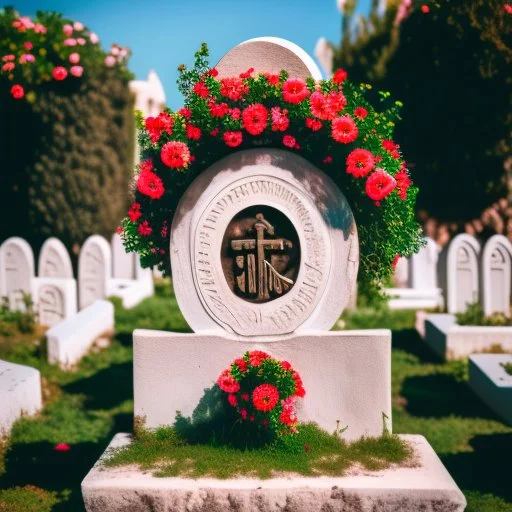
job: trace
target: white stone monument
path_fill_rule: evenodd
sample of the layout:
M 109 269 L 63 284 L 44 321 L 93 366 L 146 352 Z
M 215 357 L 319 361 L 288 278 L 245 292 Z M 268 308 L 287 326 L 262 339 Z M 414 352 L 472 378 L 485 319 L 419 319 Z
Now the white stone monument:
M 473 236 L 466 234 L 459 234 L 453 238 L 448 247 L 447 252 L 446 268 L 447 290 L 447 311 L 452 314 L 466 311 L 468 304 L 476 303 L 479 299 L 479 265 L 480 243 Z
M 56 238 L 52 237 L 46 240 L 41 248 L 41 249 L 38 261 L 38 277 L 47 278 L 73 278 L 73 270 L 71 260 L 68 251 L 62 242 Z
M 135 271 L 136 257 L 134 253 L 126 253 L 120 234 L 114 233 L 111 240 L 112 258 L 112 274 L 113 278 L 126 279 L 135 279 Z
M 149 428 L 173 424 L 178 410 L 184 416 L 190 416 L 208 388 L 212 387 L 221 371 L 234 359 L 248 350 L 264 350 L 274 357 L 288 361 L 299 371 L 307 391 L 298 412 L 301 421 L 313 421 L 331 433 L 341 424 L 349 424 L 343 436 L 348 440 L 381 435 L 384 427 L 391 431 L 391 333 L 388 329 L 330 332 L 356 287 L 359 253 L 356 224 L 346 198 L 328 177 L 303 158 L 286 150 L 262 148 L 234 152 L 204 170 L 185 192 L 172 219 L 170 250 L 174 289 L 179 306 L 194 334 L 141 330 L 134 331 L 134 412 Z M 333 489 L 348 489 L 349 501 L 365 502 L 361 510 L 377 510 L 381 503 L 401 505 L 392 509 L 397 511 L 433 510 L 434 503 L 446 503 L 453 512 L 463 511 L 465 499 L 424 439 L 413 435 L 420 470 L 410 470 L 397 478 L 394 469 L 377 479 L 363 475 L 351 482 L 348 477 L 326 479 L 278 478 L 265 481 L 254 479 L 235 479 L 220 482 L 213 479 L 157 479 L 138 470 L 93 468 L 81 485 L 87 511 L 155 508 L 182 511 L 233 510 L 244 511 L 291 510 L 301 512 L 317 510 L 340 510 L 345 498 L 338 502 Z M 252 66 L 258 71 L 279 72 L 282 68 L 298 76 L 317 75 L 312 59 L 291 43 L 273 38 L 262 38 L 243 43 L 228 53 L 218 64 L 219 76 L 237 75 Z M 121 446 L 130 442 L 128 435 L 116 435 L 111 446 Z
M 511 292 L 512 270 L 512 245 L 508 239 L 502 235 L 494 235 L 487 242 L 483 250 L 481 265 L 482 285 L 482 302 L 485 316 L 488 316 L 494 313 L 502 313 L 509 317 L 511 313 Z
M 10 308 L 14 310 L 19 309 L 24 309 L 24 304 L 22 299 L 23 293 L 27 294 L 34 295 L 33 284 L 35 269 L 33 252 L 30 246 L 24 239 L 17 237 L 11 237 L 3 242 L 0 248 L 0 297 L 8 297 Z
M 110 247 L 107 241 L 101 235 L 91 235 L 84 243 L 79 254 L 78 273 L 79 297 L 79 309 L 85 308 L 99 299 L 103 299 L 107 297 L 108 283 L 111 277 L 111 256 Z

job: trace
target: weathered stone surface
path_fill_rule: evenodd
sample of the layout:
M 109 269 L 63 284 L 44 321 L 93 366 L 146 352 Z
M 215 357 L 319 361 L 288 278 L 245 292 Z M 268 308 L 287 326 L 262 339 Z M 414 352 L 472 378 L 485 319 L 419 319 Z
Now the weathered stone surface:
M 309 77 L 320 80 L 322 75 L 314 60 L 299 46 L 284 39 L 273 37 L 261 37 L 248 40 L 239 44 L 228 52 L 218 63 L 215 67 L 219 73 L 218 78 L 237 76 L 252 67 L 256 73 L 267 73 L 279 74 L 281 70 L 286 70 L 292 77 L 305 79 Z
M 499 347 L 504 351 L 512 351 L 512 327 L 474 326 L 461 326 L 457 324 L 455 315 L 447 314 L 428 314 L 425 319 L 425 341 L 443 360 L 452 360 L 464 358 L 472 354 L 487 351 L 493 348 Z
M 208 479 L 158 478 L 132 467 L 104 468 L 99 460 L 82 483 L 82 491 L 87 512 L 144 512 L 148 511 L 199 512 L 462 512 L 466 505 L 466 500 L 424 437 L 415 435 L 401 435 L 403 439 L 410 443 L 416 454 L 416 465 L 412 467 L 396 467 L 377 472 L 353 471 L 349 477 L 283 477 L 264 480 L 244 478 L 225 480 Z M 129 443 L 131 438 L 128 434 L 117 434 L 109 447 L 120 447 Z
M 512 376 L 505 371 L 504 363 L 512 364 L 512 355 L 508 354 L 476 354 L 469 357 L 469 385 L 478 396 L 492 409 L 509 424 L 512 425 Z
M 355 222 L 347 200 L 329 178 L 300 156 L 279 149 L 252 149 L 231 154 L 213 165 L 196 179 L 183 196 L 173 220 L 171 232 L 171 259 L 174 289 L 179 306 L 187 321 L 195 332 L 210 331 L 235 333 L 243 336 L 274 335 L 312 330 L 326 330 L 332 327 L 349 301 L 355 287 L 359 258 L 359 248 Z M 284 296 L 263 304 L 252 304 L 240 298 L 229 288 L 220 258 L 224 235 L 233 218 L 242 211 L 253 206 L 269 206 L 282 212 L 292 223 L 299 237 L 300 249 L 300 266 L 296 284 Z
M 343 436 L 348 439 L 357 439 L 364 435 L 377 436 L 382 433 L 384 412 L 389 418 L 387 426 L 391 431 L 391 334 L 389 330 L 314 332 L 284 336 L 252 338 L 250 342 L 241 337 L 210 334 L 185 334 L 137 329 L 134 333 L 134 414 L 145 418 L 146 425 L 151 428 L 174 423 L 177 410 L 185 416 L 190 416 L 204 394 L 205 389 L 212 387 L 222 370 L 247 350 L 262 350 L 279 359 L 290 361 L 302 377 L 306 391 L 306 397 L 298 401 L 298 414 L 300 421 L 314 421 L 327 431 L 334 432 L 337 423 L 350 426 Z M 161 405 L 165 396 L 165 406 Z
M 48 349 L 48 362 L 58 364 L 61 368 L 66 369 L 74 365 L 84 356 L 98 337 L 112 335 L 114 328 L 114 308 L 111 302 L 103 300 L 98 300 L 83 309 L 77 314 L 59 323 L 47 331 Z
M 40 373 L 37 369 L 0 360 L 0 437 L 9 433 L 12 425 L 17 419 L 23 415 L 32 415 L 39 411 L 42 407 L 42 398 Z

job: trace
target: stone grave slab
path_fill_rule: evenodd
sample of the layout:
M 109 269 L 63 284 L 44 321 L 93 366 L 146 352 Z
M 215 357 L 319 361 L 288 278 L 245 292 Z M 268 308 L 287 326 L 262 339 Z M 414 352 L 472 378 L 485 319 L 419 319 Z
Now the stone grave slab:
M 38 261 L 38 277 L 47 278 L 73 278 L 73 270 L 71 260 L 68 251 L 62 242 L 58 238 L 51 237 L 45 241 L 41 249 Z
M 5 361 L 0 360 L 0 437 L 9 433 L 14 422 L 23 415 L 32 415 L 37 413 L 42 407 L 42 402 L 41 381 L 40 372 L 34 368 Z
M 464 358 L 476 353 L 499 349 L 505 352 L 512 352 L 512 327 L 474 326 L 466 325 L 462 326 L 457 324 L 455 315 L 449 314 L 428 314 L 425 319 L 425 341 L 443 360 L 454 360 Z
M 487 241 L 482 254 L 481 268 L 482 282 L 482 303 L 485 315 L 488 316 L 494 313 L 502 313 L 509 318 L 511 314 L 511 294 L 512 272 L 512 245 L 508 239 L 502 235 L 494 235 Z
M 0 248 L 0 297 L 8 297 L 10 308 L 14 310 L 21 310 L 25 308 L 22 299 L 22 293 L 34 295 L 33 284 L 33 280 L 35 276 L 35 269 L 33 252 L 29 244 L 24 239 L 17 237 L 11 237 L 3 242 Z
M 44 326 L 51 327 L 68 318 L 76 314 L 77 310 L 77 291 L 75 279 L 65 278 L 35 278 L 35 301 L 37 305 L 39 323 Z
M 476 354 L 469 357 L 469 385 L 473 390 L 481 399 L 486 404 L 509 424 L 512 425 L 512 375 L 508 374 L 503 366 L 506 363 L 512 364 L 512 355 L 508 354 Z
M 77 314 L 62 321 L 47 331 L 48 361 L 53 364 L 57 364 L 63 369 L 69 369 L 81 359 L 98 339 L 111 336 L 114 331 L 114 308 L 111 302 L 104 300 L 98 300 L 83 309 Z
M 416 455 L 416 465 L 409 467 L 392 467 L 383 471 L 369 473 L 362 471 L 354 471 L 344 477 L 308 477 L 288 475 L 264 480 L 245 478 L 222 480 L 212 479 L 156 478 L 149 472 L 138 471 L 132 467 L 103 468 L 101 458 L 82 482 L 82 491 L 87 512 L 118 512 L 130 510 L 170 510 L 194 512 L 230 511 L 235 512 L 288 511 L 299 512 L 428 512 L 462 512 L 466 506 L 465 498 L 425 438 L 418 435 L 399 435 L 412 446 Z M 102 457 L 108 457 L 109 449 L 122 447 L 130 443 L 131 437 L 127 434 L 117 434 Z

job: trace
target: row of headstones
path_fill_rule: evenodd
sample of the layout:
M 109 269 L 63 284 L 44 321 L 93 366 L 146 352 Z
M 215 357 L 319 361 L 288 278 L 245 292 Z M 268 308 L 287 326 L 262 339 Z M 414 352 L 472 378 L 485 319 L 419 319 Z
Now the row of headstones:
M 457 313 L 466 311 L 468 305 L 481 301 L 485 316 L 495 313 L 502 313 L 509 317 L 511 302 L 512 254 L 512 245 L 508 239 L 502 235 L 495 235 L 489 238 L 483 247 L 475 237 L 467 234 L 460 234 L 453 238 L 449 245 L 441 251 L 432 239 L 427 238 L 427 245 L 409 259 L 401 258 L 395 272 L 395 281 L 397 288 L 408 288 L 418 290 L 432 291 L 441 288 L 444 296 L 448 313 Z
M 25 309 L 23 294 L 30 294 L 39 315 L 39 324 L 47 326 L 52 326 L 64 319 L 72 316 L 95 301 L 110 296 L 119 296 L 127 307 L 132 307 L 138 300 L 153 293 L 153 285 L 151 271 L 142 269 L 135 255 L 125 253 L 119 235 L 113 234 L 111 245 L 103 237 L 96 235 L 89 237 L 83 245 L 80 253 L 78 267 L 78 287 L 73 275 L 73 268 L 69 254 L 62 242 L 55 238 L 47 239 L 41 249 L 38 261 L 38 274 L 36 278 L 34 255 L 31 247 L 23 238 L 13 237 L 5 240 L 0 247 L 0 296 L 7 297 L 11 309 Z

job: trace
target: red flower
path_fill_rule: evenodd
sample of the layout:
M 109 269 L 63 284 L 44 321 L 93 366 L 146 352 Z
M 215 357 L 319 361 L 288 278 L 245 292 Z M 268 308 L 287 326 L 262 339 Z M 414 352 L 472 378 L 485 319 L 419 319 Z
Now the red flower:
M 215 130 L 210 131 L 210 135 L 214 137 L 218 135 L 219 131 L 219 128 L 218 127 L 214 129 Z
M 271 111 L 272 123 L 272 131 L 287 131 L 290 122 L 287 116 L 289 112 L 285 109 L 281 110 L 281 108 L 276 106 L 277 107 L 272 107 Z
M 289 135 L 285 135 L 283 138 L 283 144 L 288 147 L 291 148 L 295 148 L 296 144 L 296 140 L 293 136 Z
M 279 400 L 279 393 L 277 387 L 270 384 L 262 384 L 255 388 L 252 394 L 252 401 L 255 408 L 261 411 L 266 412 L 270 411 L 275 407 Z
M 291 370 L 292 368 L 291 364 L 287 361 L 281 361 L 281 363 L 280 363 L 283 369 L 287 370 Z
M 323 161 L 323 163 L 329 164 L 327 163 L 332 163 L 333 160 L 331 156 L 329 154 Z
M 201 137 L 201 130 L 200 128 L 190 124 L 187 124 L 186 129 L 186 133 L 188 138 L 192 140 L 199 140 Z
M 141 207 L 140 203 L 133 203 L 130 208 L 128 212 L 128 216 L 131 222 L 135 223 L 141 216 Z
M 505 4 L 504 7 L 506 11 L 508 14 L 512 14 L 512 5 L 508 4 Z
M 251 105 L 245 109 L 242 113 L 242 118 L 243 126 L 246 130 L 250 134 L 255 136 L 261 134 L 265 129 L 267 124 L 268 116 L 268 110 L 260 103 Z
M 399 145 L 395 144 L 392 140 L 383 140 L 382 142 L 382 146 L 385 150 L 389 152 L 393 158 L 398 159 L 400 158 L 400 155 L 398 151 Z
M 340 92 L 333 92 L 328 93 L 327 100 L 327 105 L 331 115 L 331 119 L 335 117 L 342 110 L 343 110 L 347 102 L 346 97 Z
M 293 371 L 292 375 L 295 382 L 295 394 L 297 397 L 301 397 L 301 398 L 305 396 L 305 389 L 304 389 L 302 380 L 298 372 L 294 371 Z
M 167 221 L 164 221 L 163 225 L 162 226 L 160 234 L 162 238 L 166 238 L 168 233 L 168 226 Z
M 241 394 L 241 396 L 242 400 L 247 401 L 249 400 L 249 395 L 250 394 L 245 393 Z
M 52 71 L 52 75 L 55 80 L 60 81 L 64 80 L 67 76 L 68 72 L 65 68 L 61 66 L 56 66 Z
M 286 101 L 293 104 L 298 104 L 307 98 L 308 98 L 310 93 L 304 80 L 296 78 L 288 78 L 283 84 L 282 90 L 283 98 Z
M 241 415 L 243 420 L 246 420 L 248 414 L 246 409 L 242 409 L 240 412 Z
M 248 93 L 249 89 L 240 78 L 236 77 L 230 77 L 221 79 L 221 83 L 220 94 L 234 101 L 238 101 L 240 99 L 246 94 Z
M 229 369 L 225 369 L 221 374 L 217 380 L 217 384 L 222 391 L 229 393 L 235 393 L 239 391 L 240 387 L 239 383 L 232 376 Z
M 257 350 L 249 352 L 249 362 L 252 366 L 259 367 L 263 360 L 270 358 L 269 354 L 266 353 L 262 351 L 258 351 Z
M 116 233 L 120 235 L 123 233 L 124 229 L 122 226 L 118 226 L 116 229 Z
M 14 99 L 20 99 L 24 97 L 24 90 L 22 86 L 18 84 L 16 84 L 11 87 L 10 92 Z
M 254 72 L 254 68 L 251 67 L 246 71 L 242 73 L 240 73 L 239 77 L 242 79 L 246 79 L 250 78 L 252 73 Z
M 355 149 L 347 156 L 346 163 L 347 167 L 346 172 L 352 175 L 357 178 L 363 177 L 370 173 L 374 169 L 375 165 L 375 160 L 373 155 L 370 151 L 363 149 Z
M 397 184 L 397 192 L 399 197 L 404 201 L 407 197 L 407 191 L 409 187 L 410 187 L 412 183 L 408 175 L 407 170 L 404 163 L 399 172 L 395 176 Z
M 312 114 L 316 117 L 320 119 L 326 120 L 331 118 L 331 114 L 327 104 L 326 98 L 320 91 L 316 91 L 311 94 L 309 99 L 310 105 L 310 110 Z
M 229 106 L 225 103 L 215 104 L 217 103 L 212 103 L 210 106 L 210 113 L 212 117 L 220 117 L 218 118 L 225 116 L 229 111 Z
M 15 64 L 12 62 L 6 62 L 2 67 L 2 71 L 6 71 L 7 72 L 11 71 L 15 68 Z
M 153 169 L 153 164 L 152 159 L 148 159 L 140 163 L 139 167 L 141 172 L 154 170 Z
M 321 129 L 322 128 L 322 124 L 321 121 L 314 119 L 310 117 L 307 117 L 306 120 L 306 126 L 312 130 L 313 131 L 317 131 Z
M 178 114 L 179 114 L 187 119 L 188 119 L 191 117 L 192 113 L 191 109 L 183 107 L 178 110 Z
M 197 95 L 203 98 L 204 98 L 208 97 L 209 93 L 209 89 L 208 88 L 204 83 L 203 81 L 199 81 L 194 85 L 193 90 Z
M 231 118 L 234 120 L 239 120 L 241 116 L 241 110 L 238 108 L 232 108 L 230 111 Z
M 238 366 L 239 370 L 243 373 L 245 373 L 247 369 L 247 364 L 245 360 L 241 358 L 239 358 L 234 361 L 234 364 Z
M 297 418 L 295 413 L 294 404 L 295 396 L 291 396 L 281 402 L 282 406 L 282 411 L 278 420 L 285 425 L 292 426 L 297 424 Z
M 367 109 L 363 107 L 357 107 L 354 111 L 354 115 L 358 118 L 360 119 L 364 119 L 367 117 L 368 113 Z
M 166 165 L 171 168 L 178 168 L 187 167 L 191 159 L 190 151 L 187 145 L 182 142 L 172 141 L 167 143 L 162 147 L 161 152 L 161 156 L 162 162 Z
M 10 61 L 14 61 L 15 59 L 15 55 L 10 54 L 2 57 L 2 61 L 5 62 Z
M 366 182 L 365 190 L 369 198 L 375 201 L 380 201 L 392 192 L 392 190 L 396 187 L 397 183 L 395 179 L 383 169 L 377 169 L 374 173 L 370 175 Z
M 161 133 L 164 131 L 171 135 L 174 122 L 173 118 L 165 112 L 161 112 L 157 117 L 150 117 L 146 118 L 145 123 L 145 127 L 149 135 L 152 142 L 155 143 L 159 140 Z
M 422 5 L 421 7 L 421 11 L 425 14 L 429 13 L 430 9 L 428 5 Z
M 152 233 L 152 229 L 148 222 L 149 221 L 143 221 L 138 227 L 138 231 L 140 235 L 144 236 L 148 236 Z
M 211 68 L 205 73 L 209 76 L 216 77 L 218 76 L 218 70 L 215 68 Z
M 341 84 L 346 79 L 348 75 L 346 71 L 342 69 L 338 69 L 333 75 L 332 79 L 334 83 Z
M 71 448 L 69 444 L 65 443 L 60 443 L 56 445 L 55 444 L 54 450 L 59 451 L 69 451 Z
M 137 188 L 139 192 L 154 199 L 159 199 L 164 193 L 164 188 L 163 183 L 160 177 L 156 174 L 150 170 L 144 170 L 140 172 L 137 182 Z
M 356 140 L 358 133 L 358 129 L 354 121 L 349 115 L 339 117 L 333 120 L 332 125 L 332 136 L 335 141 L 342 143 L 350 143 Z
M 235 147 L 239 146 L 242 142 L 242 132 L 238 131 L 232 132 L 234 131 L 228 131 L 223 134 L 223 138 L 226 145 L 230 147 Z
M 228 402 L 231 406 L 236 407 L 237 403 L 237 399 L 235 394 L 229 394 L 227 398 Z
M 275 86 L 279 84 L 280 80 L 280 79 L 279 75 L 273 74 L 272 74 L 265 72 L 264 75 L 267 80 L 269 84 Z
M 391 266 L 394 270 L 397 266 L 398 262 L 400 258 L 400 255 L 396 254 L 394 258 Z

